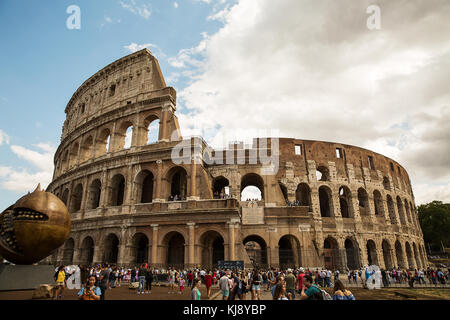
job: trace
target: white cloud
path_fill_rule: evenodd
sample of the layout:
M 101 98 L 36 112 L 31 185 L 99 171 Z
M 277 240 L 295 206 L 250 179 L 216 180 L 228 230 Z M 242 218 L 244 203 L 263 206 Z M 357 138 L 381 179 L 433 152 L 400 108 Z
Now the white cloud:
M 179 6 L 180 5 L 176 2 L 173 3 L 174 8 L 178 8 Z
M 450 3 L 445 0 L 420 1 L 416 0 L 387 1 L 381 0 L 376 3 L 381 7 L 382 30 L 371 31 L 366 28 L 366 8 L 370 3 L 366 1 L 324 1 L 316 2 L 297 0 L 261 1 L 241 0 L 235 5 L 213 11 L 209 18 L 222 22 L 223 26 L 217 33 L 204 37 L 197 46 L 180 50 L 177 56 L 167 59 L 170 65 L 183 70 L 182 74 L 188 77 L 190 84 L 179 93 L 180 125 L 183 132 L 214 136 L 210 131 L 269 128 L 280 128 L 280 136 L 316 140 L 335 141 L 368 148 L 393 158 L 401 163 L 410 174 L 417 200 L 434 198 L 450 202 L 450 195 L 443 191 L 450 182 L 450 122 L 448 80 L 450 69 L 450 41 L 445 30 L 450 30 Z
M 143 44 L 140 45 L 134 42 L 129 45 L 123 47 L 125 48 L 131 52 L 133 53 L 134 52 L 141 50 L 145 48 L 150 48 L 152 47 L 157 48 L 157 46 L 151 43 Z
M 144 18 L 144 19 L 148 19 L 151 15 L 152 11 L 151 6 L 146 4 L 140 4 L 140 5 L 136 3 L 136 0 L 132 0 L 126 1 L 119 1 L 120 5 L 121 3 L 122 8 L 126 9 L 136 15 L 138 15 Z
M 4 143 L 9 144 L 9 142 L 10 140 L 8 135 L 0 129 L 0 146 Z
M 42 188 L 44 188 L 51 182 L 53 174 L 53 156 L 56 148 L 49 144 L 45 143 L 41 143 L 34 146 L 41 150 L 41 152 L 34 151 L 20 146 L 12 145 L 11 148 L 14 154 L 30 163 L 34 167 L 39 170 L 30 173 L 29 168 L 13 168 L 9 166 L 0 166 L 0 186 L 4 189 L 22 192 L 33 191 L 39 182 Z

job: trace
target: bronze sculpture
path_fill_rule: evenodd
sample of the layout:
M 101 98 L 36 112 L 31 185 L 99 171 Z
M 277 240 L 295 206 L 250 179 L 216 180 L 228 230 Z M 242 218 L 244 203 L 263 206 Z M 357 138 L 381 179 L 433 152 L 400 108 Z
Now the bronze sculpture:
M 0 254 L 7 260 L 16 264 L 32 264 L 45 258 L 54 250 L 61 246 L 67 238 L 70 232 L 71 226 L 70 217 L 67 209 L 65 205 L 58 197 L 51 193 L 40 190 L 40 184 L 35 191 L 24 196 L 15 203 L 0 214 Z

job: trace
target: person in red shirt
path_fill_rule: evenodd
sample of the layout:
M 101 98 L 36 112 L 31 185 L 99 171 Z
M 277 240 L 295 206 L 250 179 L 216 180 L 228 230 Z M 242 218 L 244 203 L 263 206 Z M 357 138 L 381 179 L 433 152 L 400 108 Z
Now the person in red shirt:
M 298 289 L 301 293 L 301 291 L 303 287 L 303 279 L 305 275 L 304 270 L 303 268 L 300 268 L 300 271 L 298 275 L 297 276 Z
M 204 282 L 207 289 L 207 296 L 209 299 L 211 291 L 211 287 L 213 283 L 213 277 L 211 271 L 208 271 L 204 278 Z
M 188 274 L 187 275 L 188 283 L 188 287 L 191 287 L 193 283 L 193 274 L 191 270 L 190 270 Z

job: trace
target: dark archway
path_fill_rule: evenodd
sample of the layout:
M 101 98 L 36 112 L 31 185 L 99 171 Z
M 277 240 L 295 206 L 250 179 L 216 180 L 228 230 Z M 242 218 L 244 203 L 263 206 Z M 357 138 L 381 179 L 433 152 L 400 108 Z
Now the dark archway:
M 368 240 L 366 245 L 368 262 L 369 266 L 372 265 L 378 265 L 378 259 L 376 249 L 376 245 L 374 241 L 372 240 Z
M 354 240 L 347 238 L 345 241 L 345 248 L 346 256 L 347 266 L 350 270 L 354 270 L 359 268 L 360 267 L 359 260 L 359 250 L 358 246 L 354 242 Z
M 187 195 L 187 173 L 185 169 L 181 167 L 173 167 L 169 172 L 168 176 L 168 180 L 170 183 L 170 195 L 173 197 L 177 196 L 178 197 L 182 199 L 185 199 Z
M 148 172 L 144 179 L 142 183 L 141 194 L 141 203 L 151 203 L 153 199 L 153 194 L 154 178 L 153 174 L 150 172 Z
M 391 196 L 389 195 L 388 194 L 386 198 L 387 200 L 387 204 L 389 216 L 391 224 L 397 224 L 397 221 L 395 213 L 395 208 L 394 203 Z
M 267 260 L 268 262 L 267 255 L 267 245 L 264 239 L 257 235 L 250 235 L 243 239 L 243 244 L 247 254 L 253 265 L 259 268 L 264 268 L 268 265 Z
M 362 216 L 366 216 L 370 215 L 370 213 L 368 195 L 365 189 L 363 188 L 359 188 L 358 191 L 358 200 L 360 215 Z
M 405 262 L 403 258 L 403 250 L 400 242 L 397 240 L 395 244 L 395 248 L 397 261 L 397 267 L 402 268 L 406 268 Z
M 93 209 L 98 208 L 100 204 L 101 188 L 101 183 L 99 179 L 95 179 L 91 184 L 89 188 L 89 192 L 87 204 L 88 209 Z
M 374 190 L 373 194 L 374 202 L 375 215 L 378 216 L 384 216 L 384 209 L 383 202 L 381 194 L 378 190 Z
M 110 205 L 113 206 L 118 206 L 122 205 L 124 200 L 125 184 L 125 179 L 122 174 L 117 174 L 112 178 L 111 182 L 111 186 Z
M 324 241 L 324 249 L 323 253 L 324 257 L 324 264 L 325 268 L 333 270 L 339 268 L 339 249 L 337 241 L 333 238 L 331 237 L 327 237 Z
M 201 236 L 200 241 L 202 248 L 202 267 L 210 269 L 218 267 L 218 261 L 224 260 L 224 240 L 222 236 L 216 231 L 207 231 Z
M 396 199 L 398 212 L 400 219 L 400 221 L 402 225 L 406 225 L 406 222 L 403 207 L 402 201 L 398 195 Z
M 322 217 L 332 217 L 333 215 L 332 196 L 332 192 L 330 188 L 326 186 L 322 186 L 319 188 L 319 192 L 320 212 Z
M 105 240 L 104 245 L 104 251 L 103 262 L 111 264 L 116 264 L 118 259 L 119 244 L 119 240 L 117 236 L 114 234 L 109 234 Z
M 408 268 L 410 269 L 414 269 L 414 264 L 412 252 L 410 244 L 407 241 L 405 244 L 405 249 L 408 262 Z
M 291 235 L 286 235 L 280 238 L 278 245 L 279 249 L 279 265 L 281 269 L 291 268 L 295 268 L 301 266 L 301 258 L 300 245 L 299 241 L 295 236 Z
M 83 192 L 83 188 L 82 184 L 78 184 L 73 191 L 72 195 L 71 196 L 71 203 L 70 212 L 77 212 L 81 209 L 82 197 Z
M 264 198 L 264 180 L 258 174 L 252 173 L 250 173 L 241 178 L 241 201 L 246 201 L 247 194 L 249 194 L 251 199 L 255 198 L 259 200 L 263 200 Z M 259 189 L 259 194 L 258 192 Z
M 135 262 L 137 265 L 148 262 L 149 238 L 145 234 L 141 233 L 136 233 L 133 237 L 131 242 L 132 244 L 132 248 L 131 252 L 132 258 L 131 260 Z
M 346 186 L 341 186 L 339 189 L 339 198 L 341 214 L 343 218 L 354 218 L 352 197 L 350 189 Z
M 296 199 L 299 203 L 300 206 L 306 206 L 310 207 L 311 205 L 311 190 L 307 183 L 301 183 L 297 186 L 296 193 Z
M 94 242 L 92 238 L 88 236 L 83 240 L 81 248 L 81 264 L 86 265 L 92 265 L 93 261 L 94 251 Z
M 220 176 L 213 179 L 213 195 L 214 199 L 220 199 L 225 197 L 226 195 L 229 196 L 229 190 L 228 185 L 229 187 L 229 180 L 222 176 Z
M 392 269 L 394 266 L 392 261 L 391 252 L 391 247 L 390 243 L 386 240 L 383 240 L 382 242 L 383 260 L 384 258 L 385 268 L 388 269 Z
M 166 263 L 168 267 L 183 268 L 185 259 L 185 240 L 182 234 L 176 232 L 172 232 L 165 237 L 167 242 L 167 254 Z

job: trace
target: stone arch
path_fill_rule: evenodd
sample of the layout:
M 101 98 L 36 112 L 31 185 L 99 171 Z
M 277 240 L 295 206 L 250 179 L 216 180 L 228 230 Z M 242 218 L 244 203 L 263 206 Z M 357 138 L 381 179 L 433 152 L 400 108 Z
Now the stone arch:
M 359 211 L 361 216 L 368 216 L 370 215 L 369 202 L 368 194 L 364 188 L 360 187 L 358 190 L 358 199 Z
M 88 236 L 83 239 L 81 246 L 80 261 L 82 265 L 92 265 L 93 261 L 94 253 L 94 241 L 91 236 Z
M 355 270 L 360 268 L 359 249 L 359 247 L 357 241 L 349 237 L 346 239 L 344 243 L 346 255 L 347 268 L 351 270 Z
M 341 216 L 344 218 L 354 218 L 354 213 L 352 195 L 350 189 L 346 186 L 341 186 L 339 189 L 339 200 L 340 204 Z
M 216 268 L 218 265 L 218 261 L 225 260 L 224 238 L 220 233 L 214 230 L 210 230 L 205 232 L 201 235 L 199 240 L 201 251 L 201 255 L 202 267 L 205 267 L 209 269 Z
M 120 242 L 118 236 L 113 233 L 111 233 L 105 238 L 104 243 L 104 251 L 103 262 L 105 262 L 109 264 L 116 264 L 118 260 L 119 246 Z
M 61 162 L 61 171 L 64 172 L 68 169 L 69 165 L 69 150 L 65 150 L 65 153 L 64 151 L 63 156 Z
M 398 212 L 400 219 L 400 221 L 402 225 L 406 225 L 405 215 L 404 214 L 402 201 L 398 195 L 396 198 Z
M 89 190 L 87 202 L 87 209 L 94 209 L 99 207 L 100 203 L 101 189 L 102 185 L 99 179 L 94 179 L 96 180 L 93 180 L 89 187 Z
M 149 239 L 146 234 L 145 234 L 141 232 L 136 232 L 138 233 L 135 233 L 131 240 L 131 244 L 129 253 L 130 255 L 130 261 L 138 265 L 143 263 L 148 262 L 149 240 Z M 154 263 L 153 260 L 152 263 Z
M 144 127 L 146 128 L 145 133 L 145 138 L 146 144 L 157 143 L 159 140 L 160 119 L 155 115 L 151 114 L 145 118 L 144 123 Z
M 318 166 L 316 170 L 316 175 L 317 181 L 330 181 L 330 177 L 329 170 L 326 166 Z
M 407 258 L 407 266 L 409 269 L 413 269 L 414 268 L 414 264 L 412 252 L 411 247 L 409 243 L 410 242 L 405 242 L 405 250 Z
M 395 243 L 395 252 L 397 260 L 397 267 L 400 268 L 406 268 L 406 265 L 404 259 L 402 246 L 400 242 L 400 241 L 397 240 Z
M 67 208 L 68 206 L 68 199 L 69 189 L 67 188 L 65 188 L 60 199 L 61 199 L 61 200 L 66 206 Z
M 155 179 L 152 171 L 146 169 L 139 172 L 136 176 L 135 180 L 136 192 L 136 200 L 140 203 L 151 203 L 153 200 L 154 187 Z
M 383 188 L 388 191 L 390 191 L 391 190 L 389 178 L 385 176 L 383 178 Z
M 69 168 L 70 168 L 76 165 L 78 161 L 79 143 L 77 142 L 75 142 L 70 149 L 69 158 Z
M 108 128 L 104 128 L 100 133 L 97 138 L 96 143 L 96 156 L 101 156 L 109 152 L 110 151 L 111 133 L 110 129 Z
M 124 121 L 119 125 L 115 135 L 115 150 L 119 150 L 126 149 L 130 148 L 133 142 L 132 139 L 133 134 L 134 126 L 132 122 L 128 120 Z M 131 130 L 131 135 L 130 133 Z
M 187 195 L 187 172 L 185 168 L 180 166 L 175 166 L 168 170 L 166 177 L 168 184 L 169 195 L 173 197 L 178 196 L 182 199 L 186 199 Z
M 248 173 L 241 178 L 240 192 L 241 196 L 241 201 L 245 201 L 247 200 L 243 198 L 248 194 L 248 191 L 252 192 L 251 189 L 254 189 L 255 192 L 258 193 L 255 188 L 259 189 L 260 195 L 260 199 L 258 195 L 257 200 L 263 200 L 264 198 L 264 182 L 263 178 L 259 175 L 255 173 Z
M 81 153 L 80 157 L 81 162 L 84 162 L 90 159 L 91 157 L 93 145 L 93 139 L 91 135 L 89 135 L 83 142 L 81 148 Z
M 392 269 L 394 266 L 392 259 L 392 253 L 391 255 L 392 250 L 391 246 L 388 240 L 387 239 L 383 239 L 382 242 L 382 246 L 383 258 L 385 266 L 385 269 Z
M 377 251 L 375 242 L 372 240 L 368 240 L 366 244 L 367 254 L 367 259 L 369 266 L 372 265 L 377 265 L 379 264 L 378 259 Z
M 304 183 L 299 183 L 296 190 L 296 200 L 299 202 L 300 206 L 311 206 L 311 190 L 308 184 Z
M 71 195 L 70 208 L 70 210 L 69 210 L 71 213 L 78 212 L 81 208 L 82 201 L 83 187 L 81 183 L 77 184 Z
M 340 257 L 339 252 L 339 248 L 338 243 L 336 239 L 330 236 L 328 236 L 324 241 L 323 246 L 323 250 L 324 264 L 325 268 L 333 270 L 339 268 L 339 261 Z
M 388 209 L 389 217 L 391 224 L 396 224 L 398 223 L 396 218 L 395 211 L 395 206 L 391 196 L 389 195 L 386 196 L 387 205 Z
M 268 265 L 267 248 L 267 244 L 265 240 L 261 236 L 254 234 L 245 237 L 242 242 L 249 258 L 253 265 L 259 268 L 263 268 Z
M 73 263 L 73 257 L 74 253 L 75 243 L 73 238 L 66 239 L 63 251 L 63 259 L 62 264 L 65 265 L 72 265 Z
M 375 215 L 378 216 L 384 217 L 384 211 L 383 200 L 381 194 L 378 190 L 374 190 L 373 192 L 374 206 L 375 211 Z
M 229 187 L 229 180 L 226 178 L 222 176 L 218 176 L 213 179 L 213 197 L 216 199 L 220 199 L 222 194 L 222 198 L 226 195 L 230 196 Z
M 120 206 L 122 205 L 124 201 L 125 191 L 125 179 L 123 175 L 121 174 L 115 174 L 111 180 L 111 187 L 109 201 L 109 205 L 112 206 Z
M 407 199 L 404 199 L 405 214 L 409 223 L 412 223 L 410 213 L 410 211 Z
M 281 237 L 278 242 L 279 260 L 279 265 L 281 269 L 291 268 L 295 268 L 301 266 L 301 249 L 300 243 L 297 237 L 290 234 L 288 234 Z
M 280 188 L 281 192 L 286 203 L 288 202 L 288 194 L 287 187 L 281 182 L 278 183 L 278 184 Z
M 162 246 L 165 248 L 163 256 L 165 258 L 163 259 L 164 263 L 167 267 L 174 267 L 178 269 L 183 268 L 184 266 L 186 254 L 185 253 L 186 240 L 183 234 L 177 231 L 171 231 L 166 233 L 162 241 Z
M 334 210 L 332 197 L 332 193 L 331 189 L 327 186 L 321 186 L 320 185 L 319 190 L 319 191 L 320 213 L 322 217 L 333 217 L 334 215 Z

